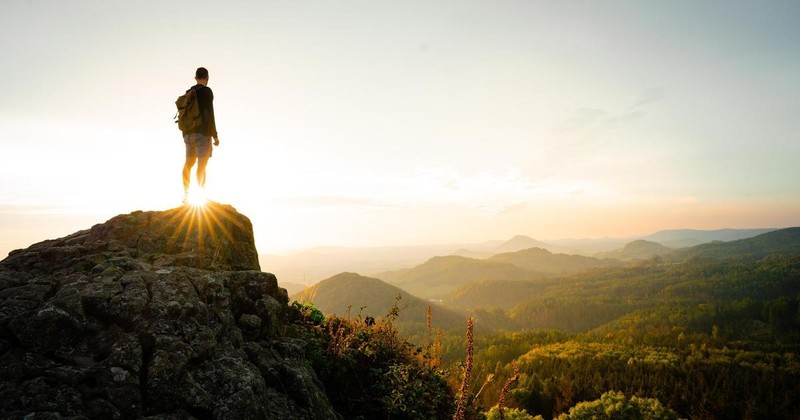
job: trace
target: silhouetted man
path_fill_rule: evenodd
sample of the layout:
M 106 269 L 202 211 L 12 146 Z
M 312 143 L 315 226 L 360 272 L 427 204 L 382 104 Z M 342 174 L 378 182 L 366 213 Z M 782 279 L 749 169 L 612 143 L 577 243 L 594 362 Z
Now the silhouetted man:
M 201 67 L 196 70 L 195 79 L 197 83 L 189 89 L 195 89 L 202 122 L 197 128 L 183 134 L 186 150 L 186 158 L 182 174 L 184 190 L 184 204 L 187 201 L 190 183 L 190 175 L 192 167 L 197 163 L 196 178 L 199 187 L 204 190 L 206 178 L 206 167 L 208 160 L 212 155 L 211 139 L 213 138 L 215 147 L 220 145 L 216 128 L 213 104 L 213 92 L 208 86 L 209 75 L 207 69 Z

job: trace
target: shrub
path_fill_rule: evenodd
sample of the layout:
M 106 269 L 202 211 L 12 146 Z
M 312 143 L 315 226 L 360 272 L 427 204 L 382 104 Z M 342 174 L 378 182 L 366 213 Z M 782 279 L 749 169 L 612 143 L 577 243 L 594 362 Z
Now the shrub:
M 610 391 L 601 395 L 600 399 L 589 402 L 581 402 L 570 409 L 568 414 L 562 413 L 557 420 L 581 420 L 585 419 L 598 420 L 606 419 L 611 420 L 678 420 L 677 415 L 671 410 L 663 406 L 657 399 L 649 398 L 642 398 L 634 396 L 629 399 L 621 392 Z
M 500 413 L 499 406 L 495 405 L 497 406 L 492 407 L 488 412 L 484 413 L 486 420 L 502 420 L 500 419 L 509 420 L 544 420 L 540 415 L 534 417 L 529 414 L 524 410 L 519 409 L 515 408 L 504 408 L 502 418 Z
M 324 320 L 324 314 L 311 303 L 300 303 L 296 301 L 292 303 L 292 308 L 298 311 L 300 315 L 304 320 L 304 321 L 313 325 L 320 325 Z
M 308 343 L 307 354 L 314 370 L 325 387 L 326 393 L 335 410 L 346 418 L 451 418 L 454 410 L 454 395 L 438 370 L 419 357 L 420 350 L 399 337 L 393 323 L 397 315 L 396 307 L 382 320 L 375 322 L 372 318 L 328 316 L 318 324 L 314 324 L 314 317 L 308 316 L 295 317 L 296 324 L 306 331 L 302 334 Z M 296 308 L 300 312 L 305 314 L 306 308 Z

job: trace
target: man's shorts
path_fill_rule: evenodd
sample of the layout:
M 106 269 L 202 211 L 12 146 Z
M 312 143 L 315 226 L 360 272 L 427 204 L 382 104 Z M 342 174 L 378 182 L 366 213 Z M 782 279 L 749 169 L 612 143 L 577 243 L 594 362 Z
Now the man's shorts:
M 207 135 L 196 133 L 184 133 L 184 141 L 186 148 L 186 157 L 199 157 L 199 158 L 212 156 L 212 137 Z

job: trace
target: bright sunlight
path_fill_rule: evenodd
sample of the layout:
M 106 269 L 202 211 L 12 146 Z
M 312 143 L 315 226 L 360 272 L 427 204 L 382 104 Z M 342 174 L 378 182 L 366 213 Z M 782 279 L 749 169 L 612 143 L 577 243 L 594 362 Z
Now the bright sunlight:
M 201 207 L 206 205 L 208 201 L 207 195 L 204 189 L 192 187 L 187 195 L 186 204 L 195 207 Z

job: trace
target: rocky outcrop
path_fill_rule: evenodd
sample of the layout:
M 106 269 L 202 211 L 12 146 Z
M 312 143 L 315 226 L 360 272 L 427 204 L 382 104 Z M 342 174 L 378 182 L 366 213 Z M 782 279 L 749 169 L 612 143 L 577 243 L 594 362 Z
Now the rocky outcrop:
M 119 266 L 121 261 L 109 261 L 110 257 L 132 260 L 135 267 L 143 263 L 153 267 L 170 266 L 186 266 L 207 269 L 232 270 L 260 270 L 251 223 L 247 217 L 237 212 L 233 207 L 212 202 L 203 207 L 186 206 L 166 211 L 137 211 L 129 214 L 116 216 L 108 221 L 60 239 L 41 242 L 23 250 L 12 251 L 3 263 L 4 267 L 21 271 L 44 274 L 60 270 L 67 273 Z M 99 262 L 108 262 L 105 267 L 96 267 Z
M 12 253 L 0 263 L 0 418 L 213 418 L 232 419 L 265 418 L 337 418 L 304 354 L 306 343 L 286 333 L 287 294 L 272 274 L 259 271 L 250 221 L 230 206 L 211 203 L 202 210 L 188 207 L 159 212 L 134 212 L 60 239 L 46 241 Z

